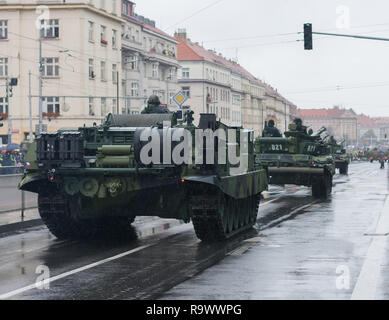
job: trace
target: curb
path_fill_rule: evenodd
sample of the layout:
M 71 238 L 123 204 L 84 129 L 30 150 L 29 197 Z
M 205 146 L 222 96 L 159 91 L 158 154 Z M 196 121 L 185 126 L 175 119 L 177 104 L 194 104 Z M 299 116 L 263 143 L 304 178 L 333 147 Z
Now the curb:
M 34 220 L 22 221 L 20 222 L 3 225 L 0 226 L 0 238 L 2 234 L 11 233 L 28 228 L 33 227 L 39 226 L 44 224 L 42 220 L 40 219 L 32 219 Z

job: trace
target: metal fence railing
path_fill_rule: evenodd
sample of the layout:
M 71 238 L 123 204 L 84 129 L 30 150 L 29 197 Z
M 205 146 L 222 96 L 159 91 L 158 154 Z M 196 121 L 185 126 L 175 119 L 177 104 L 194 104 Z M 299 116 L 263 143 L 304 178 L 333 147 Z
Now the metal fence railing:
M 19 190 L 18 185 L 21 180 L 22 176 L 23 168 L 18 166 L 11 167 L 7 166 L 8 167 L 0 167 L 0 214 L 10 212 L 17 211 L 21 211 L 22 218 L 26 210 L 37 208 L 37 195 L 29 192 Z

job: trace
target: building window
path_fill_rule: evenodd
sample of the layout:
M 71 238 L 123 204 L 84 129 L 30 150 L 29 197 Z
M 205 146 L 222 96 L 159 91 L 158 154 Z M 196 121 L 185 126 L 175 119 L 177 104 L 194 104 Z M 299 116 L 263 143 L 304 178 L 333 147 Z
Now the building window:
M 40 20 L 41 28 L 40 32 L 41 38 L 48 38 L 46 39 L 54 38 L 58 38 L 59 36 L 59 20 L 57 19 L 50 19 L 46 20 Z
M 153 90 L 153 95 L 158 96 L 159 96 L 159 90 Z
M 117 66 L 116 64 L 112 64 L 112 81 L 115 83 L 117 83 Z
M 126 1 L 123 1 L 122 6 L 122 12 L 124 15 L 128 15 L 128 6 Z
M 116 30 L 112 30 L 112 48 L 116 49 L 117 47 L 117 34 Z
M 94 41 L 94 23 L 90 21 L 88 21 L 88 37 L 89 41 Z
M 101 98 L 101 116 L 105 116 L 106 114 L 106 98 Z
M 158 78 L 158 64 L 153 63 L 152 66 L 152 78 L 156 78 L 154 79 Z
M 94 61 L 93 59 L 89 59 L 89 77 L 90 79 L 94 79 L 95 78 L 94 67 Z
M 106 36 L 106 28 L 105 26 L 101 26 L 100 35 L 101 44 L 107 45 Z
M 101 68 L 101 80 L 104 81 L 106 80 L 106 66 L 105 61 L 101 61 L 100 70 Z
M 0 114 L 8 114 L 8 99 L 5 97 L 0 97 Z
M 138 70 L 138 57 L 134 55 L 129 57 L 129 65 L 131 70 Z
M 8 21 L 6 20 L 0 20 L 0 39 L 7 39 L 8 37 Z
M 58 77 L 59 75 L 59 58 L 42 58 L 43 66 L 43 76 L 46 77 Z
M 183 68 L 182 71 L 182 78 L 185 79 L 189 79 L 190 77 L 190 72 L 189 68 Z
M 8 58 L 0 58 L 0 77 L 4 77 L 8 76 Z
M 59 114 L 60 112 L 60 108 L 59 97 L 43 97 L 42 100 L 44 104 L 46 104 L 47 113 L 54 113 Z
M 174 98 L 175 94 L 174 92 L 170 92 L 169 95 L 169 105 L 174 105 L 173 96 Z
M 241 96 L 239 95 L 232 95 L 232 104 L 235 105 L 240 106 L 241 104 Z
M 90 116 L 94 116 L 95 115 L 94 110 L 94 99 L 91 97 L 89 97 L 89 114 Z
M 139 87 L 138 83 L 134 82 L 132 83 L 131 84 L 131 96 L 136 97 L 138 96 L 138 91 Z
M 190 98 L 190 87 L 182 87 L 182 91 L 185 95 L 186 97 Z
M 169 73 L 168 81 L 169 80 L 174 81 L 175 79 L 176 74 L 175 73 L 175 68 L 170 68 Z

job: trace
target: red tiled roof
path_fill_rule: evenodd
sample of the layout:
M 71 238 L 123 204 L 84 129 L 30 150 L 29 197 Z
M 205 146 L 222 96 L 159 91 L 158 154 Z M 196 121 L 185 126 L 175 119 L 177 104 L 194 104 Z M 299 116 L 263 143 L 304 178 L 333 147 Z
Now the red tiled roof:
M 253 83 L 255 83 L 264 87 L 267 94 L 279 99 L 286 103 L 294 106 L 294 104 L 289 101 L 282 96 L 274 89 L 270 86 L 264 83 L 253 75 L 243 67 L 237 63 L 229 60 L 219 55 L 212 51 L 206 49 L 200 45 L 189 40 L 184 41 L 176 36 L 176 40 L 179 42 L 177 47 L 178 51 L 178 61 L 207 61 L 212 63 L 217 64 L 229 69 L 234 72 L 248 79 Z
M 189 40 L 184 41 L 176 36 L 176 40 L 179 42 L 177 47 L 178 51 L 178 61 L 207 61 L 212 63 L 217 64 L 229 69 L 234 72 L 248 79 L 253 83 L 255 83 L 264 87 L 267 94 L 276 98 L 288 104 L 297 108 L 296 106 L 281 95 L 273 88 L 269 85 L 264 83 L 253 75 L 243 67 L 237 63 L 230 60 L 228 60 L 212 51 L 208 50 L 196 43 L 194 43 Z
M 371 118 L 370 117 L 363 114 L 357 116 L 358 119 L 358 123 L 363 127 L 375 127 L 376 125 L 375 121 Z
M 385 123 L 385 125 L 389 124 L 389 117 L 379 117 L 375 118 L 372 118 L 372 119 L 376 124 L 380 124 L 384 125 Z
M 156 33 L 170 39 L 171 40 L 176 41 L 176 39 L 163 31 L 155 27 L 151 26 L 147 24 L 142 24 L 142 25 L 144 28 Z
M 176 38 L 177 41 L 179 41 L 178 48 L 178 60 L 185 61 L 207 61 L 224 67 L 230 69 L 230 70 L 243 76 L 256 83 L 261 84 L 263 83 L 260 81 L 249 72 L 237 63 L 229 60 L 219 55 L 212 51 L 208 50 L 196 43 L 194 43 L 188 40 L 184 41 L 182 39 Z
M 351 113 L 356 115 L 354 111 L 351 109 L 342 109 L 336 106 L 336 107 L 329 109 L 300 109 L 299 112 L 300 116 L 306 118 L 329 118 L 327 119 L 333 118 L 337 118 L 343 116 L 346 112 Z
M 329 113 L 327 109 L 300 109 L 299 112 L 300 116 L 306 118 L 330 118 Z
M 174 41 L 176 41 L 176 39 L 163 31 L 157 28 L 144 23 L 142 23 L 138 21 L 132 17 L 124 15 L 122 15 L 122 18 L 126 20 L 141 26 L 145 29 L 147 29 L 162 36 Z

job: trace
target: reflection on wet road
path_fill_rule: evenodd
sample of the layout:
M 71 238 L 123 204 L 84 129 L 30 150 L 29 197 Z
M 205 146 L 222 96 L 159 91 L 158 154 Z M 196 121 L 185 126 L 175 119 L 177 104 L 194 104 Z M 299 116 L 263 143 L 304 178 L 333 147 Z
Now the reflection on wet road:
M 203 244 L 196 238 L 191 224 L 187 225 L 172 220 L 140 219 L 135 223 L 133 237 L 122 243 L 58 241 L 43 227 L 31 229 L 27 232 L 6 237 L 0 240 L 0 298 L 15 299 L 147 299 L 151 298 L 174 299 L 320 299 L 324 298 L 349 299 L 359 278 L 372 238 L 368 234 L 374 230 L 388 194 L 388 180 L 386 171 L 379 170 L 377 164 L 360 163 L 351 165 L 349 176 L 335 176 L 333 195 L 327 202 L 313 199 L 308 188 L 291 186 L 270 188 L 264 195 L 255 228 L 225 243 Z M 34 285 L 43 266 L 47 266 L 49 273 L 48 289 L 36 289 Z M 382 276 L 377 293 L 385 297 L 384 282 L 388 277 Z

